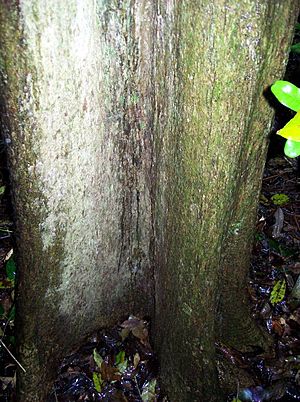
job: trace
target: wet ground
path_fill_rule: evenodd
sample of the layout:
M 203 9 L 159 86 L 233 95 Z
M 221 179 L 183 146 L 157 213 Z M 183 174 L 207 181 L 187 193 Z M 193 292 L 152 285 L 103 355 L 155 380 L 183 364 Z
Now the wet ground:
M 116 327 L 99 331 L 91 336 L 83 346 L 64 359 L 59 369 L 59 373 L 48 402 L 69 402 L 87 400 L 85 401 L 155 402 L 167 402 L 167 398 L 161 392 L 158 378 L 159 370 L 158 361 L 149 343 L 148 328 L 148 323 L 135 317 L 131 316 Z
M 10 205 L 8 178 L 8 174 L 5 160 L 4 145 L 0 143 L 0 363 L 0 402 L 11 402 L 15 400 L 16 367 L 16 363 L 12 356 L 16 356 L 15 355 L 14 317 L 15 319 L 14 292 L 15 271 L 16 267 L 14 262 L 13 249 L 13 230 L 12 215 Z
M 243 355 L 235 350 L 227 349 L 226 353 L 241 370 L 246 370 L 252 379 L 252 386 L 238 391 L 239 400 L 256 402 L 265 401 L 300 401 L 300 257 L 300 184 L 298 160 L 280 156 L 270 158 L 265 168 L 257 220 L 257 228 L 252 257 L 252 262 L 248 287 L 250 296 L 252 300 L 253 314 L 257 320 L 272 337 L 274 342 L 272 350 L 266 352 L 259 350 L 247 355 Z M 232 400 L 235 395 L 232 394 L 228 400 Z

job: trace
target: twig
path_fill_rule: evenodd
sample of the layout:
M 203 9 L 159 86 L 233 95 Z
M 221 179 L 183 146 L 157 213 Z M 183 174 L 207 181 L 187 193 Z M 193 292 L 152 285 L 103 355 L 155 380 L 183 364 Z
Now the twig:
M 299 233 L 300 232 L 300 228 L 297 217 L 298 216 L 294 215 L 294 220 L 298 229 Z
M 17 360 L 7 347 L 1 339 L 0 340 L 1 345 L 6 349 L 6 350 L 13 359 L 26 374 L 26 371 L 19 361 Z
M 271 176 L 268 176 L 262 179 L 263 181 L 267 181 L 275 178 L 280 177 L 280 174 L 275 174 Z

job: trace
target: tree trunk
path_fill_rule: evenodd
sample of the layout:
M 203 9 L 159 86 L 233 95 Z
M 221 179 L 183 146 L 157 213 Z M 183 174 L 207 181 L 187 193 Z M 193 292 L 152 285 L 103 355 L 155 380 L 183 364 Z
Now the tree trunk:
M 249 271 L 250 259 L 258 201 L 268 142 L 266 138 L 270 131 L 270 124 L 272 120 L 273 112 L 266 102 L 262 89 L 266 90 L 275 80 L 282 78 L 284 71 L 282 67 L 286 65 L 289 48 L 293 35 L 293 31 L 299 12 L 299 1 L 282 2 L 278 1 L 260 5 L 262 13 L 255 24 L 259 27 L 260 46 L 257 47 L 257 74 L 252 77 L 252 88 L 248 87 L 246 92 L 249 96 L 249 112 L 247 116 L 247 131 L 237 163 L 239 167 L 236 177 L 236 192 L 234 204 L 232 204 L 232 220 L 222 252 L 223 256 L 222 293 L 220 304 L 221 315 L 218 316 L 222 339 L 227 343 L 240 349 L 244 349 L 253 344 L 264 346 L 265 336 L 261 337 L 261 333 L 250 318 L 247 292 L 242 292 Z M 235 306 L 239 306 L 238 311 Z
M 153 269 L 150 258 L 153 238 L 151 189 L 153 117 L 151 78 L 152 74 L 153 9 L 152 0 L 96 2 L 92 0 L 51 1 L 25 0 L 20 3 L 1 1 L 1 36 L 3 40 L 1 55 L 1 66 L 5 98 L 8 146 L 16 220 L 19 262 L 18 317 L 20 356 L 27 373 L 20 375 L 20 401 L 44 401 L 53 377 L 59 359 L 86 335 L 97 328 L 114 324 L 130 313 L 138 315 L 153 315 Z
M 251 322 L 252 331 L 243 331 L 243 317 L 248 311 L 247 299 L 242 290 L 248 266 L 254 218 L 264 161 L 271 110 L 263 96 L 263 91 L 282 74 L 294 23 L 299 10 L 299 0 L 265 2 L 261 0 L 225 1 L 151 0 L 81 0 L 59 1 L 27 0 L 11 2 L 1 0 L 0 5 L 1 39 L 0 64 L 5 112 L 2 125 L 8 148 L 16 219 L 19 262 L 18 310 L 20 357 L 28 372 L 20 377 L 20 401 L 43 401 L 49 389 L 59 359 L 93 329 L 115 323 L 126 314 L 149 315 L 156 319 L 154 337 L 160 357 L 162 379 L 171 401 L 219 401 L 214 341 L 219 339 L 244 349 L 254 337 L 260 342 L 260 334 Z M 243 301 L 241 310 L 231 308 L 239 303 Z
M 160 172 L 157 210 L 164 211 L 157 217 L 157 244 L 156 329 L 157 345 L 161 359 L 161 373 L 171 401 L 219 401 L 223 399 L 217 388 L 215 341 L 219 340 L 242 349 L 254 344 L 267 346 L 268 342 L 251 320 L 245 287 L 256 211 L 272 111 L 262 94 L 274 80 L 281 78 L 286 60 L 294 23 L 299 11 L 299 1 L 242 1 L 204 1 L 194 2 L 181 0 L 173 2 L 172 14 L 165 6 L 163 19 L 174 24 L 174 33 L 159 58 L 169 65 L 166 82 L 170 82 L 168 100 L 161 104 L 160 116 L 169 116 L 161 121 L 158 149 L 162 166 Z M 162 32 L 171 24 L 161 24 Z M 169 54 L 170 48 L 176 56 L 175 60 Z M 160 61 L 162 72 L 165 65 Z

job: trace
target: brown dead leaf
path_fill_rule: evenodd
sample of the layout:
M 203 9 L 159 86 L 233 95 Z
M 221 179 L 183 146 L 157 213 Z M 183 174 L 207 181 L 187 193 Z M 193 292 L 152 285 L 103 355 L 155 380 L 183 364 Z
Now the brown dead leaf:
M 280 320 L 274 319 L 272 321 L 272 330 L 281 337 L 283 335 L 284 329 L 283 325 L 281 324 Z
M 121 375 L 118 371 L 118 368 L 110 365 L 104 361 L 103 361 L 101 365 L 100 374 L 101 372 L 101 378 L 105 381 L 117 381 L 121 380 Z
M 147 345 L 149 344 L 149 339 L 147 326 L 145 321 L 141 320 L 136 317 L 132 316 L 130 316 L 128 320 L 124 321 L 121 325 L 122 329 L 120 333 L 120 334 L 123 340 L 124 339 L 128 336 L 130 332 L 144 344 Z

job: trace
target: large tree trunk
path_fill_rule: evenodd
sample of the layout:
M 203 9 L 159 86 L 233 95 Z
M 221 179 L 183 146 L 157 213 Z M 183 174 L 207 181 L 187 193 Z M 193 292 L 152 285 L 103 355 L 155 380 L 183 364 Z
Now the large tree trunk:
M 151 188 L 153 103 L 151 84 L 152 67 L 151 61 L 153 34 L 153 6 L 151 1 L 111 1 L 107 2 L 90 0 L 53 1 L 25 0 L 19 3 L 1 1 L 1 37 L 3 41 L 1 61 L 8 127 L 7 140 L 11 142 L 8 148 L 15 208 L 19 262 L 18 321 L 21 360 L 27 374 L 21 375 L 20 400 L 44 401 L 59 358 L 84 336 L 99 327 L 113 324 L 129 313 L 140 315 L 153 315 L 153 272 L 150 259 L 153 238 Z
M 267 341 L 251 320 L 246 291 L 245 280 L 248 270 L 254 222 L 272 112 L 263 94 L 264 90 L 282 75 L 294 24 L 299 10 L 299 1 L 195 1 L 173 1 L 172 11 L 161 2 L 165 20 L 174 25 L 174 31 L 159 58 L 168 64 L 167 75 L 169 94 L 161 105 L 161 122 L 158 151 L 162 162 L 158 198 L 162 214 L 158 216 L 157 229 L 158 242 L 157 251 L 156 337 L 161 359 L 162 376 L 172 401 L 218 401 L 223 400 L 216 387 L 217 379 L 215 341 L 219 340 L 243 349 L 252 344 L 268 345 Z M 170 24 L 161 24 L 161 30 L 165 31 Z M 161 71 L 165 68 L 161 61 Z M 169 53 L 172 48 L 173 58 Z
M 241 289 L 248 265 L 251 235 L 264 158 L 271 111 L 263 97 L 262 91 L 282 74 L 293 26 L 299 7 L 298 0 L 251 1 L 125 0 L 79 0 L 61 1 L 25 0 L 18 2 L 0 0 L 2 90 L 6 112 L 2 120 L 8 148 L 18 235 L 19 273 L 18 303 L 20 355 L 27 372 L 21 376 L 20 401 L 43 401 L 48 390 L 59 358 L 95 328 L 114 323 L 127 313 L 155 316 L 155 339 L 161 360 L 163 381 L 172 401 L 221 401 L 216 392 L 217 379 L 214 341 L 219 338 L 244 348 L 254 336 L 261 342 L 256 327 L 250 324 L 253 331 L 244 331 L 240 321 L 249 309 Z M 241 299 L 245 302 L 240 312 L 230 307 Z

